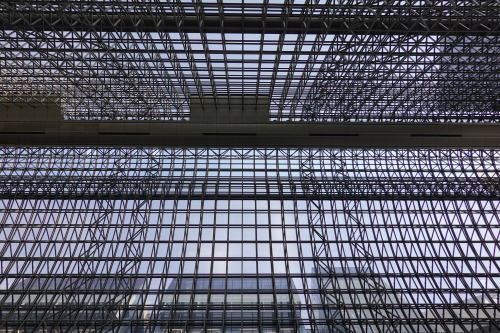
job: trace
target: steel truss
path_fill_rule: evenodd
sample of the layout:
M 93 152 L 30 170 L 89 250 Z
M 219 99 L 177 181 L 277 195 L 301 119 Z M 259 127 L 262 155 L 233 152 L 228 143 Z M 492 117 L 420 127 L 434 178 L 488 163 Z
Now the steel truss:
M 500 53 L 498 36 L 441 36 L 409 35 L 353 36 L 347 35 L 336 36 L 306 100 L 303 116 L 311 121 L 332 121 L 347 122 L 373 121 L 456 122 L 495 122 L 500 108 L 500 69 L 497 61 Z M 431 43 L 437 51 L 429 55 L 425 50 Z M 467 115 L 463 114 L 463 110 L 467 110 Z
M 339 229 L 344 229 L 352 243 L 350 249 L 353 261 L 344 261 L 336 268 L 328 236 L 328 229 L 333 227 L 326 222 L 323 201 L 318 194 L 322 192 L 321 184 L 317 179 L 314 168 L 314 152 L 306 150 L 304 158 L 301 162 L 301 181 L 306 199 L 311 238 L 315 240 L 313 246 L 314 269 L 317 276 L 317 283 L 323 308 L 323 315 L 327 320 L 328 332 L 359 332 L 369 328 L 361 323 L 356 323 L 356 319 L 369 317 L 375 320 L 370 329 L 379 332 L 401 332 L 405 325 L 412 322 L 403 320 L 410 318 L 406 311 L 395 311 L 387 306 L 391 300 L 386 287 L 379 279 L 376 264 L 372 259 L 374 255 L 369 246 L 365 247 L 363 242 L 367 239 L 366 232 L 366 222 L 359 219 L 358 215 L 361 210 L 361 205 L 359 201 L 343 201 L 344 219 L 344 225 Z M 345 164 L 341 159 L 335 177 L 342 177 L 344 181 L 349 182 L 349 175 L 343 172 Z M 345 295 L 345 289 L 361 287 L 364 292 L 363 296 L 355 295 Z M 359 280 L 357 286 L 350 281 L 354 275 Z M 333 228 L 340 221 L 335 220 Z M 346 252 L 339 254 L 345 256 Z M 423 327 L 424 332 L 428 331 Z
M 377 270 L 370 247 L 365 247 L 363 243 L 367 237 L 366 223 L 357 216 L 361 206 L 359 201 L 344 201 L 344 211 L 345 231 L 352 242 L 350 252 L 353 258 L 353 262 L 343 261 L 339 267 L 335 267 L 328 237 L 328 229 L 333 227 L 326 222 L 323 201 L 320 195 L 323 191 L 322 184 L 318 179 L 330 178 L 322 173 L 317 178 L 315 167 L 315 155 L 322 152 L 311 150 L 305 150 L 300 161 L 301 183 L 306 199 L 311 238 L 315 240 L 313 245 L 314 270 L 317 275 L 317 283 L 319 290 L 323 314 L 327 321 L 327 328 L 330 333 L 343 332 L 359 332 L 367 329 L 382 332 L 401 332 L 405 328 L 400 326 L 404 318 L 408 319 L 408 312 L 389 309 L 386 302 L 390 300 L 386 287 L 374 275 Z M 345 161 L 341 159 L 331 161 L 335 165 L 333 178 L 341 179 L 345 183 L 350 183 L 350 174 L 344 171 L 346 167 Z M 369 328 L 352 322 L 351 319 L 368 318 L 376 320 Z M 344 296 L 345 289 L 356 288 L 360 285 L 364 292 L 363 296 L 354 295 Z M 317 120 L 317 110 L 309 110 L 306 120 L 311 121 Z M 358 278 L 358 286 L 352 284 L 352 274 Z M 367 303 L 369 308 L 363 308 Z M 336 218 L 334 225 L 339 222 Z M 343 251 L 340 255 L 347 255 Z
M 0 190 L 4 198 L 98 198 L 116 197 L 133 199 L 142 197 L 163 198 L 172 196 L 217 197 L 249 197 L 276 198 L 300 196 L 307 196 L 304 190 L 300 190 L 300 161 L 307 150 L 293 149 L 182 149 L 151 148 L 147 149 L 119 148 L 108 149 L 92 148 L 0 148 L 2 168 Z M 323 149 L 316 153 L 314 159 L 315 170 L 321 170 L 326 174 L 317 180 L 323 189 L 317 196 L 322 199 L 341 198 L 487 198 L 496 198 L 500 192 L 498 168 L 499 152 L 495 150 L 389 150 Z M 160 170 L 155 176 L 155 181 L 143 174 L 150 172 L 148 151 L 156 156 Z M 117 178 L 115 168 L 119 166 L 122 156 L 128 156 L 131 160 L 127 162 L 128 168 Z M 171 172 L 171 165 L 174 170 L 185 170 L 189 172 L 189 176 Z M 346 161 L 341 173 L 334 161 Z M 242 164 L 235 164 L 235 160 Z
M 126 231 L 126 240 L 120 255 L 122 259 L 119 263 L 113 278 L 115 282 L 114 287 L 121 292 L 109 294 L 109 298 L 96 309 L 104 313 L 103 322 L 93 322 L 91 329 L 100 332 L 137 329 L 130 323 L 123 323 L 123 318 L 125 314 L 123 310 L 121 316 L 116 316 L 117 309 L 127 308 L 137 287 L 140 259 L 144 254 L 144 245 L 146 228 L 149 222 L 149 217 L 151 209 L 151 202 L 148 191 L 144 190 L 140 199 L 133 200 L 132 212 L 130 221 L 131 225 Z M 74 327 L 87 327 L 89 321 L 80 322 L 82 317 L 86 316 L 88 300 L 79 296 L 83 287 L 91 283 L 99 273 L 95 264 L 94 258 L 103 256 L 106 243 L 110 238 L 108 234 L 115 201 L 111 198 L 98 201 L 98 208 L 95 221 L 88 228 L 91 243 L 88 247 L 84 247 L 79 256 L 85 260 L 78 262 L 77 272 L 86 272 L 86 275 L 74 277 L 70 283 L 66 284 L 62 293 L 63 299 L 57 311 L 47 318 L 42 318 L 35 330 L 48 323 L 54 323 L 58 330 L 62 332 L 70 330 Z M 108 179 L 115 184 L 119 183 L 130 165 L 131 160 L 128 155 L 124 154 L 114 161 L 112 173 Z M 153 185 L 160 169 L 160 165 L 155 156 L 146 152 L 148 164 L 144 173 L 147 180 L 142 180 L 146 187 Z M 130 319 L 141 319 L 142 314 L 132 310 Z

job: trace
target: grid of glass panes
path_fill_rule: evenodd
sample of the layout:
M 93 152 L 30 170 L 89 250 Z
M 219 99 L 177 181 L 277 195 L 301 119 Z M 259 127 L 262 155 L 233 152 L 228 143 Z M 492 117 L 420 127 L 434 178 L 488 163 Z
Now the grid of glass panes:
M 2 150 L 3 199 L 1 203 L 1 331 L 59 328 L 63 331 L 72 325 L 85 330 L 110 328 L 138 332 L 146 327 L 158 331 L 195 332 L 200 329 L 231 332 L 255 329 L 263 331 L 311 330 L 319 332 L 328 328 L 366 330 L 376 324 L 394 327 L 400 332 L 464 332 L 494 324 L 499 316 L 499 255 L 500 224 L 498 190 L 497 151 L 468 150 L 414 151 L 376 150 L 327 150 L 311 152 L 318 180 L 341 181 L 347 187 L 362 183 L 370 185 L 349 193 L 335 187 L 315 196 L 321 205 L 331 257 L 318 257 L 314 247 L 317 243 L 300 177 L 300 150 L 222 150 L 14 148 Z M 444 182 L 455 184 L 444 191 L 417 194 L 417 183 L 435 184 Z M 325 316 L 325 309 L 339 309 L 334 298 L 322 299 L 324 292 L 341 296 L 344 308 L 333 317 Z M 353 214 L 365 229 L 362 238 L 353 238 Z M 402 178 L 407 190 L 390 191 L 392 178 Z M 326 273 L 334 276 L 324 290 L 318 289 Z M 317 265 L 327 261 L 333 269 L 327 273 Z M 289 186 L 282 187 L 280 172 L 286 172 Z M 234 190 L 230 187 L 242 180 L 246 185 Z M 42 199 L 46 187 L 54 199 Z M 372 311 L 371 302 L 376 302 L 382 311 Z M 466 178 L 467 188 L 455 186 Z M 360 256 L 360 247 L 372 257 Z M 212 184 L 201 180 L 215 178 Z M 370 194 L 385 198 L 370 199 Z M 145 187 L 133 190 L 141 182 Z

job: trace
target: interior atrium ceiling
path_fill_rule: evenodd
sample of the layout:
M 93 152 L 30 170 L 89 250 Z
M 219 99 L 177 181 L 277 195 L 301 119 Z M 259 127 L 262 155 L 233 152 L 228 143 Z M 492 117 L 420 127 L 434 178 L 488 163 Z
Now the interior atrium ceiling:
M 499 0 L 472 1 L 334 0 L 328 1 L 3 1 L 0 9 L 0 333 L 22 332 L 315 333 L 500 332 L 500 4 Z
M 294 3 L 284 2 L 217 3 L 106 1 L 62 2 L 58 1 L 42 2 L 35 1 L 5 2 L 0 6 L 1 23 L 0 44 L 2 52 L 0 85 L 3 99 L 28 102 L 49 100 L 61 104 L 66 119 L 140 119 L 189 120 L 191 100 L 205 96 L 248 95 L 270 97 L 269 116 L 271 121 L 284 121 L 465 122 L 497 122 L 500 108 L 499 93 L 499 10 L 497 1 L 399 1 L 338 1 Z

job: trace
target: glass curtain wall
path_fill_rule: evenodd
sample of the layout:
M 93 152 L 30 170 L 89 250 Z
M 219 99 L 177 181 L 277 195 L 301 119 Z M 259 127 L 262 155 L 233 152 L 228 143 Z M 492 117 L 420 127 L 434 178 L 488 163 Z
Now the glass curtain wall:
M 499 319 L 500 247 L 498 160 L 500 152 L 480 150 L 372 150 L 184 149 L 137 149 L 15 148 L 2 150 L 3 199 L 1 203 L 1 331 L 6 332 L 88 332 L 92 331 L 147 332 L 470 332 L 475 329 L 495 330 Z M 303 165 L 305 156 L 312 164 Z

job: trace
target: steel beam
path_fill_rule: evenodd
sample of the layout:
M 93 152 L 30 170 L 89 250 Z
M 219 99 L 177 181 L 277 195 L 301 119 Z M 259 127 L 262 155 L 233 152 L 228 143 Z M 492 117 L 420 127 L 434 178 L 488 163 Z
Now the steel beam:
M 289 147 L 388 148 L 500 148 L 500 124 L 444 123 L 321 123 L 275 122 L 255 124 L 210 124 L 186 122 L 144 121 L 9 121 L 2 120 L 0 124 L 0 146 L 122 146 L 145 147 L 151 146 L 164 147 Z
M 384 122 L 267 122 L 268 105 L 253 105 L 254 110 L 240 111 L 245 105 L 233 106 L 230 112 L 225 112 L 223 107 L 208 103 L 203 111 L 196 105 L 192 105 L 191 121 L 171 121 L 67 120 L 63 119 L 61 109 L 57 104 L 43 103 L 29 105 L 21 103 L 0 104 L 0 146 L 20 147 L 24 146 L 105 147 L 166 147 L 193 148 L 197 147 L 250 148 L 422 148 L 500 148 L 500 123 L 430 123 L 408 122 L 404 123 Z M 249 113 L 251 117 L 241 117 Z

